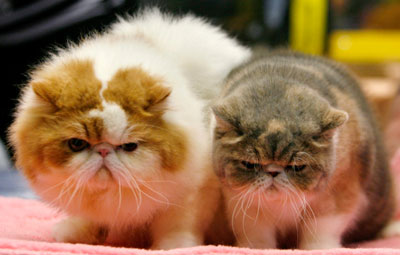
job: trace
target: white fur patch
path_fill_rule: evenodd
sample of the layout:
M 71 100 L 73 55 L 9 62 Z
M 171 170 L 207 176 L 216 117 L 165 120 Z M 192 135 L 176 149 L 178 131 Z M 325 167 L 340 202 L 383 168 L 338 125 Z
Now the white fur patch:
M 398 236 L 400 236 L 400 221 L 392 221 L 382 230 L 381 235 L 383 237 L 388 238 Z
M 122 108 L 118 105 L 114 103 L 110 103 L 103 101 L 102 105 L 104 106 L 102 111 L 96 109 L 89 112 L 89 117 L 97 117 L 102 119 L 105 129 L 105 133 L 103 134 L 107 140 L 111 143 L 115 145 L 119 145 L 124 139 L 124 135 L 128 127 L 128 122 L 126 114 Z
M 303 239 L 300 244 L 300 248 L 303 249 L 313 250 L 318 249 L 323 249 L 340 248 L 341 246 L 340 239 L 344 231 L 348 225 L 351 215 L 333 215 L 329 216 L 322 216 L 315 218 L 315 221 L 309 222 L 308 228 L 305 228 Z

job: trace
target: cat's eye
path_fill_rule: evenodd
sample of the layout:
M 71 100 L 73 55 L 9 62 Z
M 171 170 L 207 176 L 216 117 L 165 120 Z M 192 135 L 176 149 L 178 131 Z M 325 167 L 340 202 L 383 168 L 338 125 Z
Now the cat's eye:
M 321 139 L 322 136 L 320 135 L 316 135 L 312 136 L 313 141 L 314 140 L 318 140 Z
M 299 172 L 305 169 L 306 167 L 306 165 L 289 165 L 284 168 L 287 170 L 291 170 L 297 172 Z
M 241 161 L 241 165 L 247 169 L 249 170 L 253 170 L 257 169 L 256 170 L 260 168 L 260 164 L 248 162 L 249 161 Z
M 130 152 L 131 152 L 137 149 L 138 145 L 137 143 L 125 143 L 127 144 L 123 144 L 119 146 L 119 147 L 125 151 Z
M 73 138 L 68 140 L 68 145 L 70 149 L 74 152 L 78 152 L 82 151 L 87 148 L 89 147 L 89 143 L 86 141 L 81 139 L 75 138 Z

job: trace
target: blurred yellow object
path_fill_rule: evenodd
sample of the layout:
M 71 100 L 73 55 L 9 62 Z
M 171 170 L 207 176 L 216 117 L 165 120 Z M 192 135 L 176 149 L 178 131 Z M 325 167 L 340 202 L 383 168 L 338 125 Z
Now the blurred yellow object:
M 400 61 L 400 30 L 339 30 L 333 32 L 330 37 L 329 57 L 339 61 L 359 63 L 369 63 L 391 61 Z
M 298 51 L 311 54 L 322 54 L 324 50 L 325 39 L 327 23 L 328 5 L 328 0 L 292 0 L 290 11 L 290 28 L 289 37 L 291 48 Z

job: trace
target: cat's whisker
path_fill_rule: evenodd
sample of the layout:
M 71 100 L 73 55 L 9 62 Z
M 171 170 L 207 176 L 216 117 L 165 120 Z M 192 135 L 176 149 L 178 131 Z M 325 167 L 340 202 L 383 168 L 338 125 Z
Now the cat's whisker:
M 265 210 L 270 214 L 269 207 L 268 208 L 267 198 L 266 200 L 264 192 L 261 192 L 260 200 L 261 200 L 262 205 L 261 212 L 264 217 L 264 218 L 268 218 L 270 216 L 265 214 L 266 213 Z
M 287 184 L 286 182 L 284 183 L 281 182 L 281 184 L 284 188 L 285 193 L 290 196 L 289 197 L 290 199 L 291 206 L 297 216 L 301 218 L 303 217 L 301 212 L 293 199 L 294 199 L 294 196 L 299 200 L 299 198 L 295 188 L 291 185 L 289 180 L 288 180 L 289 181 Z M 292 194 L 294 195 L 290 195 L 288 194 Z
M 316 227 L 315 223 L 316 225 L 315 219 L 316 221 L 315 215 L 311 207 L 308 203 L 303 193 L 297 188 L 294 185 L 290 184 L 292 185 L 288 186 L 288 190 L 292 192 L 297 198 L 301 203 L 301 206 L 302 210 L 297 212 L 300 219 L 304 226 L 313 237 L 315 237 L 316 231 L 315 227 Z M 311 224 L 310 220 L 314 219 L 314 224 Z M 310 217 L 309 213 L 309 209 L 312 214 Z
M 306 197 L 305 199 L 304 194 L 302 194 L 304 203 L 305 204 L 305 208 L 304 209 L 306 213 L 308 221 L 309 220 L 310 220 L 312 228 L 312 235 L 315 236 L 316 234 L 316 230 L 317 222 L 315 214 L 312 208 L 306 200 Z
M 232 230 L 233 233 L 236 239 L 238 239 L 238 238 L 235 227 L 235 219 L 237 215 L 236 216 L 237 212 L 237 208 L 239 204 L 239 200 L 237 201 L 236 202 L 236 203 L 232 212 L 231 224 Z
M 80 175 L 79 173 L 80 177 L 79 175 L 79 180 L 82 180 L 82 184 L 77 195 L 79 198 L 79 207 L 81 210 L 83 197 L 84 196 L 85 188 L 84 184 L 86 183 L 88 179 L 86 180 L 83 179 L 84 175 Z
M 308 223 L 308 222 L 303 214 L 304 210 L 303 206 L 305 205 L 301 204 L 301 210 L 297 205 L 297 204 L 298 199 L 295 203 L 295 201 L 292 202 L 292 207 L 295 211 L 298 216 L 299 220 L 300 221 L 296 221 L 296 231 L 298 234 L 298 225 L 299 223 L 303 225 L 305 228 L 306 229 L 310 232 L 311 228 Z M 298 194 L 295 193 L 295 191 L 291 192 L 299 199 L 297 196 Z M 293 196 L 292 198 L 294 198 Z M 302 201 L 301 203 L 303 203 Z
M 141 202 L 141 200 L 139 200 L 138 193 L 137 195 L 135 188 L 132 185 L 131 181 L 130 180 L 124 173 L 120 172 L 120 176 L 124 179 L 128 186 L 135 199 L 136 203 L 136 213 L 140 212 L 139 211 L 140 205 L 139 201 Z
M 170 203 L 170 202 L 167 197 L 166 197 L 157 191 L 152 188 L 144 182 L 140 183 L 146 188 L 150 190 L 150 192 L 152 192 L 156 195 L 160 196 L 162 198 L 160 199 L 164 199 L 164 201 L 156 198 L 150 195 L 142 190 L 142 193 L 146 196 L 154 201 L 159 203 L 164 204 L 168 207 L 167 208 L 171 205 L 179 207 L 183 207 L 177 204 L 174 204 Z
M 313 220 L 314 224 L 315 227 L 316 225 L 316 216 L 313 210 L 313 209 L 308 202 L 303 192 L 300 192 L 301 195 L 304 202 L 304 209 L 307 213 L 308 218 L 312 220 Z
M 73 191 L 73 193 L 72 193 L 70 198 L 66 206 L 66 208 L 68 208 L 75 197 L 77 193 L 83 186 L 84 181 L 82 179 L 78 179 L 75 185 L 75 189 Z
M 293 213 L 294 211 L 294 214 L 297 214 L 296 207 L 296 206 L 293 201 L 293 198 L 289 193 L 287 193 L 291 191 L 285 191 L 286 197 L 289 197 L 290 206 L 289 209 L 290 207 Z M 295 223 L 296 235 L 296 241 L 298 244 L 299 240 L 299 223 L 296 219 Z
M 262 197 L 261 197 L 263 201 L 263 208 L 266 209 L 269 215 L 266 216 L 264 213 L 264 210 L 262 210 L 262 211 L 264 215 L 264 217 L 271 217 L 272 214 L 269 207 L 269 201 L 268 203 L 269 198 L 268 198 L 266 193 L 264 192 L 262 192 Z M 266 190 L 268 188 L 265 183 L 264 183 L 262 187 L 263 190 Z
M 248 199 L 248 196 L 253 193 L 252 191 L 252 187 L 250 187 L 244 195 L 241 203 L 241 211 L 242 211 L 244 216 L 249 218 L 252 219 L 254 219 L 246 213 L 247 209 L 251 206 L 249 205 L 250 199 Z M 245 207 L 244 203 L 247 202 L 246 206 Z
M 70 191 L 73 187 L 73 182 L 75 178 L 79 177 L 79 173 L 74 173 L 68 178 L 67 178 L 62 187 L 60 191 L 60 192 L 56 198 L 49 202 L 51 204 L 57 206 L 57 203 L 62 201 L 59 200 L 62 200 L 64 195 Z
M 143 194 L 144 195 L 156 202 L 167 205 L 167 209 L 170 205 L 176 206 L 182 208 L 182 206 L 170 202 L 168 198 L 161 193 L 157 191 L 148 184 L 148 182 L 141 179 L 138 179 L 137 182 L 138 182 L 151 192 L 158 196 L 163 200 L 158 199 L 143 191 L 143 189 L 141 189 L 141 191 Z M 136 180 L 135 181 L 136 183 Z
M 258 188 L 256 192 L 257 198 L 257 210 L 255 219 L 254 224 L 256 224 L 258 220 L 261 203 L 260 205 L 260 196 L 261 190 L 259 189 Z
M 53 185 L 46 189 L 40 192 L 43 194 L 45 194 L 50 191 L 60 186 L 60 185 L 64 185 L 69 179 L 73 177 L 74 176 L 71 176 L 66 179 L 60 182 L 55 184 L 56 185 Z
M 80 199 L 79 200 L 79 209 L 83 208 L 82 207 L 83 198 L 85 189 L 85 187 L 82 187 L 80 190 L 78 195 Z
M 45 190 L 43 193 L 44 194 L 57 187 L 61 185 L 62 185 L 60 192 L 57 198 L 50 202 L 51 204 L 54 201 L 58 200 L 63 196 L 65 192 L 64 190 L 69 186 L 70 186 L 72 181 L 80 175 L 76 173 L 74 173 L 65 180 Z
M 302 209 L 306 215 L 308 217 L 306 218 L 314 221 L 314 227 L 316 224 L 316 217 L 312 208 L 309 204 L 306 198 L 304 193 L 298 188 L 293 184 L 291 184 L 292 189 L 293 187 L 293 192 L 302 202 Z
M 116 216 L 119 215 L 120 209 L 121 209 L 122 199 L 122 189 L 120 180 L 118 180 L 118 206 L 116 214 L 115 214 Z
M 251 193 L 251 188 L 249 188 L 247 192 L 246 192 L 242 198 L 243 198 L 241 203 L 242 219 L 242 230 L 245 237 L 248 243 L 252 246 L 252 243 L 248 237 L 247 232 L 245 228 L 245 218 L 247 217 L 251 218 L 246 214 L 246 209 L 243 208 L 244 202 L 249 194 Z
M 238 190 L 241 192 L 239 192 L 235 195 L 230 198 L 230 202 L 231 201 L 241 196 L 243 192 L 245 192 L 247 190 L 247 186 L 242 186 L 242 187 L 234 189 L 234 190 Z
M 287 194 L 285 190 L 284 191 L 285 195 L 285 199 L 283 202 L 281 199 L 281 210 L 283 210 L 283 207 L 284 209 L 287 201 Z M 283 214 L 282 211 L 279 215 L 278 220 L 277 218 L 276 223 L 280 223 L 279 222 L 282 218 Z
M 238 198 L 235 205 L 233 210 L 232 215 L 231 221 L 232 231 L 236 238 L 237 240 L 238 238 L 235 227 L 235 218 L 237 217 L 238 211 L 238 207 L 241 202 L 241 201 L 243 198 L 243 193 L 246 192 L 246 189 L 242 189 L 242 191 L 240 192 L 235 196 L 231 198 L 230 202 L 237 198 Z
M 135 196 L 137 203 L 137 211 L 139 211 L 139 209 L 142 203 L 142 193 L 145 194 L 140 187 L 137 180 L 131 173 L 128 169 L 130 168 L 123 162 L 121 162 L 125 168 L 121 169 L 123 174 L 127 175 L 127 182 L 133 185 L 132 193 L 133 192 L 136 194 L 135 190 L 136 192 L 137 190 L 137 197 L 135 194 Z M 132 181 L 129 181 L 130 180 Z
M 264 217 L 264 218 L 268 219 L 269 218 L 274 217 L 274 215 L 271 211 L 270 207 L 269 206 L 269 201 L 267 196 L 263 191 L 261 198 L 263 206 L 261 211 Z M 273 221 L 272 220 L 272 225 L 273 223 L 274 227 L 278 227 L 277 224 L 277 222 Z
M 142 199 L 142 194 L 144 194 L 144 193 L 137 182 L 136 178 L 133 176 L 132 175 L 129 171 L 125 171 L 125 175 L 126 173 L 129 177 L 130 182 L 129 180 L 128 182 L 132 185 L 133 185 L 133 189 L 132 189 L 137 195 L 137 211 L 139 210 L 142 204 L 143 198 Z M 137 194 L 136 192 L 137 190 Z
M 252 191 L 250 195 L 249 193 L 250 198 L 246 200 L 248 201 L 247 202 L 245 210 L 248 211 L 249 209 L 252 205 L 254 201 L 254 196 L 256 195 L 255 191 Z M 246 213 L 246 217 L 248 217 L 254 221 L 255 223 L 256 219 L 255 218 L 251 216 Z

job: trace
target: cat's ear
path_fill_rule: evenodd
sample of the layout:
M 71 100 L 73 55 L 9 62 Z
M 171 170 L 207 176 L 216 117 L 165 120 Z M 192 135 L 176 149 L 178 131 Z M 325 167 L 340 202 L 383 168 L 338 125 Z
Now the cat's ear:
M 213 114 L 215 121 L 216 125 L 216 129 L 219 131 L 223 132 L 227 132 L 233 130 L 234 130 L 234 126 L 227 121 L 223 118 L 222 119 L 221 114 L 217 107 L 212 107 Z
M 323 130 L 328 130 L 336 128 L 342 125 L 348 120 L 349 116 L 347 112 L 334 108 L 330 108 L 328 112 L 325 115 L 322 122 L 322 126 Z
M 147 98 L 148 104 L 145 108 L 146 111 L 153 113 L 163 113 L 167 108 L 167 99 L 170 95 L 172 91 L 171 88 L 170 88 L 163 86 L 156 85 L 149 89 L 148 100 Z
M 325 137 L 332 137 L 334 134 L 337 128 L 343 125 L 348 120 L 349 116 L 347 112 L 334 108 L 330 108 L 323 118 L 322 123 L 322 135 Z
M 29 85 L 32 89 L 35 94 L 36 95 L 43 101 L 48 103 L 54 106 L 56 106 L 56 102 L 61 93 L 59 87 L 53 85 L 50 81 L 43 79 L 35 79 L 29 83 Z

